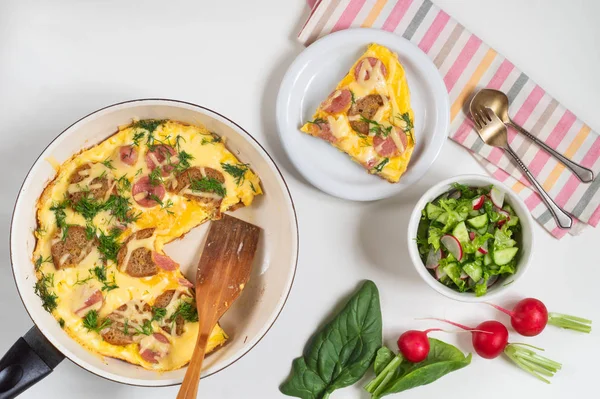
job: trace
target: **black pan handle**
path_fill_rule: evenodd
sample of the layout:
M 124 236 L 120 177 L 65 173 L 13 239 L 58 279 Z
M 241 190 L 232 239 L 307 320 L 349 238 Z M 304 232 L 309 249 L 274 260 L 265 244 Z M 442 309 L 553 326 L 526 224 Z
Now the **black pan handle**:
M 7 399 L 15 397 L 51 373 L 56 366 L 64 359 L 64 355 L 60 352 L 50 343 L 36 326 L 33 326 L 24 336 L 18 339 L 0 361 L 0 399 Z

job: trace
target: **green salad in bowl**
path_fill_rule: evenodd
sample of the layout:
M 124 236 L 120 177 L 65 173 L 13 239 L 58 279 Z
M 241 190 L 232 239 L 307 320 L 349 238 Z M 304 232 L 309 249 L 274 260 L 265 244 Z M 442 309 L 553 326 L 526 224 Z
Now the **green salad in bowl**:
M 426 204 L 421 213 L 416 239 L 419 255 L 428 271 L 438 282 L 459 292 L 472 292 L 477 296 L 482 296 L 495 284 L 500 284 L 516 273 L 517 263 L 521 248 L 521 223 L 513 208 L 505 199 L 504 192 L 492 185 L 477 187 L 454 183 L 451 189 Z

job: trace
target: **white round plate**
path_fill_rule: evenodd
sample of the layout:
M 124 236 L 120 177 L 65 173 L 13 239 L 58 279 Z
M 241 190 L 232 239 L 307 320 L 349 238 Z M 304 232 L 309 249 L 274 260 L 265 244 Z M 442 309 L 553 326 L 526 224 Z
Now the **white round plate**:
M 290 66 L 282 82 L 277 100 L 276 117 L 280 137 L 290 159 L 301 174 L 312 184 L 326 193 L 349 200 L 366 201 L 389 197 L 400 192 L 422 177 L 437 157 L 446 139 L 449 125 L 449 98 L 441 76 L 431 60 L 416 46 L 398 35 L 375 29 L 351 29 L 337 32 L 320 39 L 301 53 Z M 329 95 L 370 43 L 379 43 L 397 54 L 405 70 L 411 94 L 411 102 L 415 117 L 415 130 L 416 146 L 407 170 L 398 183 L 392 184 L 374 175 L 370 175 L 359 165 L 325 141 L 303 133 L 298 129 L 304 122 L 310 120 L 318 105 Z

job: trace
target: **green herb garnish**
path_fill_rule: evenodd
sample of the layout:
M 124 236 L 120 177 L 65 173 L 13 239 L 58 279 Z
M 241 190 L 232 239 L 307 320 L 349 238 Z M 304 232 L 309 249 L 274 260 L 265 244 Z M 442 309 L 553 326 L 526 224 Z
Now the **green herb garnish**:
M 48 258 L 43 258 L 41 254 L 36 260 L 34 264 L 35 264 L 35 269 L 36 271 L 39 270 L 39 269 L 43 263 L 52 263 L 52 261 L 53 261 L 51 256 L 46 257 Z
M 163 182 L 162 175 L 162 171 L 160 166 L 157 166 L 149 175 L 149 179 L 152 186 L 157 186 L 162 184 Z
M 257 191 L 255 187 L 251 181 L 250 184 L 251 188 L 254 193 L 257 193 Z
M 173 314 L 171 315 L 170 319 L 174 321 L 177 316 L 181 316 L 185 321 L 192 322 L 197 322 L 198 318 L 197 307 L 193 301 L 182 300 Z
M 381 173 L 384 167 L 389 163 L 389 159 L 388 158 L 384 158 L 381 162 L 374 167 L 373 170 L 378 173 Z
M 218 143 L 222 141 L 221 137 L 217 136 L 215 133 L 211 133 L 211 139 L 203 138 L 201 142 L 201 145 L 211 144 L 216 143 Z
M 132 123 L 131 127 L 134 128 L 144 129 L 150 133 L 152 133 L 161 125 L 166 122 L 166 120 L 152 119 L 146 119 L 144 120 L 140 120 L 133 123 Z M 134 136 L 134 140 L 135 142 L 135 138 Z
M 124 175 L 117 179 L 116 181 L 118 190 L 121 192 L 128 192 L 131 190 L 132 186 L 130 181 L 127 177 L 127 174 L 124 174 Z
M 133 137 L 132 141 L 134 146 L 139 146 L 141 140 L 144 138 L 145 134 L 144 132 L 136 132 Z
M 229 174 L 235 179 L 235 183 L 239 186 L 245 179 L 245 175 L 248 170 L 249 164 L 237 164 L 235 165 L 231 164 L 221 163 L 223 170 Z
M 81 214 L 84 218 L 88 220 L 92 220 L 96 215 L 104 209 L 104 204 L 92 197 L 88 196 L 85 196 L 72 206 L 74 211 Z
M 51 313 L 57 306 L 57 302 L 58 296 L 51 291 L 54 285 L 54 274 L 52 273 L 45 274 L 41 271 L 41 276 L 34 286 L 34 290 L 35 294 L 39 296 L 42 301 L 42 306 L 46 311 Z
M 225 197 L 226 193 L 226 190 L 222 183 L 215 179 L 207 176 L 200 179 L 192 179 L 190 183 L 190 190 L 197 192 L 209 192 L 217 194 L 222 197 Z
M 413 123 L 410 118 L 410 116 L 408 112 L 395 116 L 405 122 L 406 126 L 405 132 L 407 133 L 411 131 L 414 127 Z
M 166 315 L 166 308 L 154 307 L 153 305 L 152 309 L 153 317 L 152 316 L 152 321 L 161 321 Z
M 118 237 L 121 235 L 121 230 L 115 228 L 110 231 L 109 234 L 106 234 L 100 230 L 100 235 L 98 238 L 99 243 L 98 246 L 98 250 L 104 260 L 110 260 L 117 263 L 117 255 L 121 247 L 118 241 Z
M 137 213 L 131 213 L 131 204 L 128 198 L 117 195 L 112 194 L 109 198 L 103 205 L 103 209 L 110 211 L 120 222 L 126 223 L 131 223 L 136 221 L 141 217 L 141 212 Z
M 70 202 L 67 198 L 61 202 L 57 203 L 55 202 L 49 209 L 54 212 L 57 226 L 60 230 L 67 226 L 66 221 L 66 215 L 65 210 L 70 203 Z
M 181 173 L 187 169 L 191 166 L 189 161 L 193 160 L 194 158 L 193 156 L 185 151 L 180 151 L 178 154 L 179 163 L 172 165 L 175 173 Z
M 311 121 L 307 121 L 307 123 L 315 124 L 316 125 L 320 128 L 321 128 L 321 124 L 324 124 L 328 122 L 322 118 L 317 118 Z
M 65 320 L 62 318 L 61 317 L 58 321 L 60 327 L 63 328 L 64 328 L 65 324 Z
M 392 125 L 386 126 L 383 125 L 374 120 L 368 119 L 361 115 L 361 119 L 360 117 L 361 122 L 364 122 L 369 124 L 369 132 L 370 132 L 383 137 L 387 137 L 391 132 L 393 128 L 393 126 Z
M 351 104 L 354 105 L 355 103 L 355 95 L 353 91 L 350 91 L 351 97 Z
M 108 158 L 103 161 L 102 162 L 103 165 L 109 169 L 112 170 L 116 169 L 112 164 L 112 160 L 111 160 Z
M 150 335 L 154 332 L 151 320 L 145 320 L 140 329 L 137 328 L 135 329 L 139 334 Z
M 99 320 L 99 316 L 97 310 L 91 310 L 83 317 L 83 326 L 89 331 L 93 331 L 99 334 L 104 328 L 109 327 L 112 323 L 111 319 L 106 318 L 101 321 Z

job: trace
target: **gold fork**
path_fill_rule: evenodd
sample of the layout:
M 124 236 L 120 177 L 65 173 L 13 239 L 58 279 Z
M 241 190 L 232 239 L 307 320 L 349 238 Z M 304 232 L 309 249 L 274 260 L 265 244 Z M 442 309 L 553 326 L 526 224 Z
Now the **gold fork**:
M 482 140 L 488 145 L 504 149 L 514 160 L 529 180 L 536 188 L 541 196 L 543 201 L 554 218 L 558 226 L 563 229 L 571 228 L 573 222 L 571 216 L 558 206 L 538 182 L 508 143 L 507 132 L 507 128 L 497 115 L 489 108 L 479 108 L 475 110 L 471 109 L 471 113 L 477 131 Z

